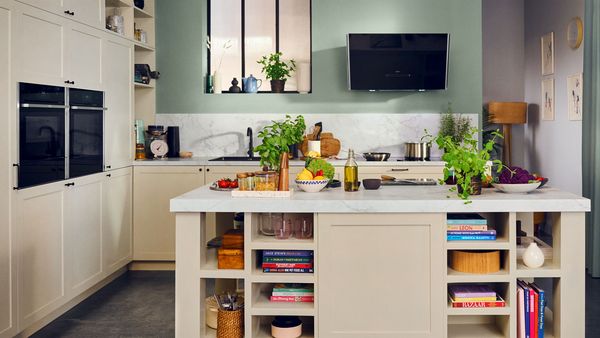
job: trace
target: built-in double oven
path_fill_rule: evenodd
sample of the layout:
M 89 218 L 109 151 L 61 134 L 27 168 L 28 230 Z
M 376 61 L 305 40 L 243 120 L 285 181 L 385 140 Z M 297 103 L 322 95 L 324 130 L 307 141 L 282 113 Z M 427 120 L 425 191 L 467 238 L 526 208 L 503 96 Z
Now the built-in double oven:
M 19 189 L 91 174 L 104 171 L 104 92 L 26 83 L 19 83 L 19 117 L 18 184 Z

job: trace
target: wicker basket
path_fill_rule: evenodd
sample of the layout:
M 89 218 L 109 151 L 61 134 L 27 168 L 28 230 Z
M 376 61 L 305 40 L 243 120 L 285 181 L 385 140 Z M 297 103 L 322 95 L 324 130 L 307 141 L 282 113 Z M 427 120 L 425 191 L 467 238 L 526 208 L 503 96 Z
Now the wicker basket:
M 217 338 L 244 338 L 244 317 L 243 310 L 230 311 L 226 311 L 219 309 L 218 313 L 217 322 Z

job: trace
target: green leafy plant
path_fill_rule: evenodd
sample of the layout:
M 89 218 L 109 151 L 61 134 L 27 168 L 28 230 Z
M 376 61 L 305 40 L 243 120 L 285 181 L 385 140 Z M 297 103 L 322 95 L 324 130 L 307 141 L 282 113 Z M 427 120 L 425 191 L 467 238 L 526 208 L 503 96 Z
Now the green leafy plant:
M 472 183 L 479 178 L 483 181 L 488 179 L 486 176 L 486 166 L 488 161 L 490 161 L 490 151 L 492 151 L 496 138 L 504 137 L 497 131 L 493 132 L 493 138 L 485 143 L 480 150 L 478 146 L 478 136 L 480 131 L 476 128 L 470 128 L 464 135 L 462 142 L 458 142 L 450 135 L 444 135 L 440 133 L 434 140 L 438 147 L 445 150 L 442 160 L 446 162 L 444 170 L 444 178 L 442 183 L 452 176 L 456 178 L 457 186 L 450 189 L 452 192 L 456 191 L 459 197 L 467 201 L 474 192 Z M 498 174 L 502 169 L 502 162 L 498 160 L 492 160 L 493 164 L 497 166 Z
M 294 60 L 291 60 L 288 62 L 281 60 L 282 55 L 281 51 L 267 56 L 263 56 L 257 63 L 263 65 L 262 71 L 266 76 L 267 79 L 274 80 L 285 80 L 290 77 L 292 73 L 296 68 L 296 64 Z
M 299 115 L 294 119 L 289 115 L 287 115 L 283 121 L 272 121 L 273 124 L 266 126 L 258 133 L 258 137 L 262 140 L 262 144 L 253 149 L 261 156 L 260 163 L 261 166 L 267 166 L 271 169 L 279 171 L 279 167 L 281 154 L 290 151 L 289 146 L 302 142 L 306 126 L 303 115 Z
M 450 136 L 455 143 L 461 143 L 471 128 L 471 120 L 467 117 L 460 114 L 455 114 L 452 109 L 451 104 L 452 103 L 448 103 L 448 107 L 446 112 L 442 114 L 440 121 L 440 126 L 439 135 L 446 136 Z

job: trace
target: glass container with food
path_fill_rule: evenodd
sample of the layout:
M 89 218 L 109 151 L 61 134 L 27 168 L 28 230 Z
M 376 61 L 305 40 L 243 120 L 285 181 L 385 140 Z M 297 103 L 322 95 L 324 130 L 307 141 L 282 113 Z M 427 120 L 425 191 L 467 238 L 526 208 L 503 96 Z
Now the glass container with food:
M 278 177 L 276 171 L 263 171 L 255 173 L 254 182 L 254 190 L 259 191 L 277 191 L 278 183 Z

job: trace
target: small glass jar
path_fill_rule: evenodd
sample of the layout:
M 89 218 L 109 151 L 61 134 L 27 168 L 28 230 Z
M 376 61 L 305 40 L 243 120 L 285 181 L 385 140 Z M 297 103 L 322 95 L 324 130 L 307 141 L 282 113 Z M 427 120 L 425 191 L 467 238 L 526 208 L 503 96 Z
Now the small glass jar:
M 137 145 L 136 143 L 135 159 L 137 160 L 141 160 L 146 158 L 145 153 L 145 149 L 144 144 L 140 143 L 138 143 Z
M 236 175 L 237 179 L 240 192 L 241 191 L 251 191 L 251 185 L 249 184 L 248 175 L 247 173 L 239 173 Z
M 251 173 L 247 173 L 248 177 L 247 178 L 248 184 L 250 188 L 250 192 L 251 191 L 255 190 L 255 174 L 250 172 Z
M 278 182 L 277 173 L 274 171 L 263 171 L 255 173 L 254 183 L 256 191 L 276 191 L 278 186 Z

